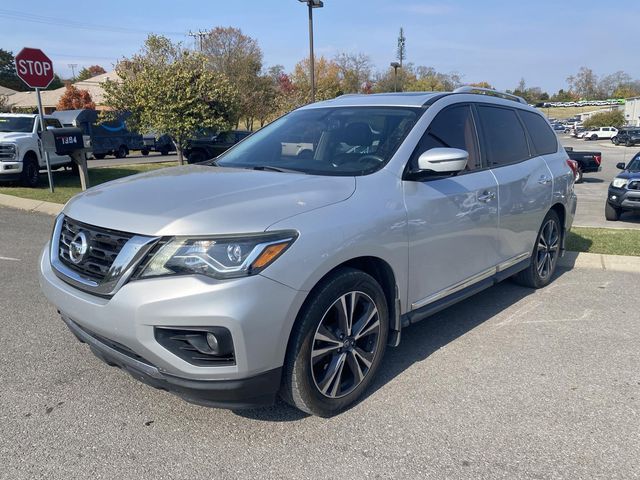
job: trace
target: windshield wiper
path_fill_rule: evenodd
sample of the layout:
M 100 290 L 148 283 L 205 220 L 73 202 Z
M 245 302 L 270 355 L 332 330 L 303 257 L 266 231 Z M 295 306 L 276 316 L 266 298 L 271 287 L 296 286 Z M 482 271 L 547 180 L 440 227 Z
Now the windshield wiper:
M 278 167 L 267 165 L 260 165 L 262 166 L 259 166 L 247 167 L 254 170 L 265 171 L 269 171 L 287 173 L 305 173 L 299 170 L 289 169 Z

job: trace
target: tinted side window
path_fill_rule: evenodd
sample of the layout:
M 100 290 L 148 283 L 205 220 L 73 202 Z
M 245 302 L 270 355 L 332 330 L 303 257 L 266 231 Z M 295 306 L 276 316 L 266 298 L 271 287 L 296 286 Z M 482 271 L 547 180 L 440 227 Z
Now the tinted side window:
M 489 166 L 496 166 L 518 162 L 528 158 L 529 152 L 524 130 L 515 111 L 509 108 L 495 107 L 483 105 L 479 105 L 478 108 L 485 144 L 487 159 Z
M 434 148 L 441 148 L 445 147 L 462 149 L 468 151 L 469 157 L 466 170 L 481 168 L 475 127 L 470 105 L 458 105 L 445 109 L 436 115 L 421 139 L 411 160 L 411 169 L 416 171 L 418 156 L 428 150 Z
M 557 138 L 554 132 L 549 127 L 546 121 L 539 115 L 532 112 L 522 111 L 522 109 L 519 113 L 528 131 L 537 155 L 542 155 L 551 154 L 556 152 L 558 148 Z
M 53 119 L 49 118 L 51 119 L 45 119 L 45 124 L 47 127 L 62 128 L 62 126 L 58 119 Z

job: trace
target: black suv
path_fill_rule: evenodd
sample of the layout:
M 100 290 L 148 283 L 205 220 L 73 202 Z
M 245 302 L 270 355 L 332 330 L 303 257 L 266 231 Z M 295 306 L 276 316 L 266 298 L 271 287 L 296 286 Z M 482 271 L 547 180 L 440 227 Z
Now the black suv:
M 640 128 L 627 128 L 619 130 L 616 136 L 612 137 L 612 141 L 616 146 L 621 144 L 629 147 L 640 143 Z
M 189 163 L 196 163 L 217 157 L 237 143 L 252 133 L 248 131 L 235 130 L 223 132 L 213 132 L 209 130 L 203 129 L 196 138 L 190 140 L 185 150 L 185 154 Z
M 605 216 L 607 220 L 616 221 L 620 218 L 621 213 L 626 210 L 640 212 L 640 152 L 638 152 L 626 166 L 622 161 L 615 166 L 623 171 L 613 180 L 609 187 L 607 201 L 605 205 Z

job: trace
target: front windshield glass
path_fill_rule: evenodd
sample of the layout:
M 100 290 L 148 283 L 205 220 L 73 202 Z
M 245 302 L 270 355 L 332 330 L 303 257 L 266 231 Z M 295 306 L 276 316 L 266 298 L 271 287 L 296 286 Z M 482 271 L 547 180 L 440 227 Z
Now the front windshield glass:
M 0 115 L 0 132 L 7 132 L 30 133 L 33 131 L 34 117 L 22 117 L 6 116 Z
M 640 171 L 640 153 L 639 153 L 631 160 L 627 166 L 627 170 L 632 171 Z
M 297 110 L 273 122 L 214 160 L 216 165 L 228 167 L 301 171 L 305 173 L 321 175 L 363 175 L 377 170 L 387 163 L 423 112 L 423 108 L 395 107 L 332 107 Z

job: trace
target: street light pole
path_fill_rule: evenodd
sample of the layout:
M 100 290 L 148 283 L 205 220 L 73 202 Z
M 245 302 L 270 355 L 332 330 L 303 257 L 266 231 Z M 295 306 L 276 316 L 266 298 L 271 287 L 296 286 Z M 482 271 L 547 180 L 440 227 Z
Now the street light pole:
M 314 60 L 313 37 L 313 8 L 322 8 L 324 3 L 320 0 L 298 0 L 302 3 L 306 3 L 308 7 L 309 36 L 310 60 L 310 72 L 311 94 L 311 103 L 315 102 L 315 71 Z
M 397 74 L 398 68 L 402 67 L 401 66 L 401 64 L 397 62 L 391 62 L 390 65 L 393 69 L 394 67 L 394 92 L 397 92 Z

